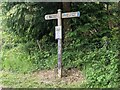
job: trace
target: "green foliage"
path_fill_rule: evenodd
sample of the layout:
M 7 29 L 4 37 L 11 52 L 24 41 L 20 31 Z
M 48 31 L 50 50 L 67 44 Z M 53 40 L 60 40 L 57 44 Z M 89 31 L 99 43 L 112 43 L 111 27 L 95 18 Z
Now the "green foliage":
M 31 59 L 32 59 L 34 64 L 37 66 L 37 70 L 38 70 L 41 69 L 39 70 L 48 69 L 53 69 L 57 64 L 57 55 L 55 54 L 50 54 L 50 52 L 46 51 L 37 51 L 31 54 Z
M 2 3 L 2 9 L 4 17 L 3 20 L 3 25 L 5 29 L 6 32 L 13 33 L 18 36 L 21 40 L 22 42 L 40 39 L 45 35 L 49 35 L 50 32 L 53 31 L 52 25 L 51 24 L 55 25 L 54 24 L 54 22 L 46 22 L 44 18 L 45 14 L 49 12 L 49 13 L 53 13 L 52 12 L 57 10 L 56 7 L 55 3 L 51 3 L 51 5 L 48 4 L 50 3 L 37 3 L 39 2 L 35 3 L 36 2 L 30 3 L 24 3 L 26 2 L 20 3 L 13 2 L 9 2 L 7 3 Z M 49 9 L 48 7 L 49 5 Z M 54 9 L 51 9 L 52 8 Z
M 104 47 L 98 50 L 92 51 L 94 52 L 89 52 L 84 58 L 84 59 L 86 63 L 86 69 L 85 67 L 86 75 L 87 79 L 88 77 L 88 82 L 87 87 L 92 88 L 90 87 L 98 88 L 102 87 L 103 88 L 109 88 L 113 87 L 111 88 L 115 87 L 113 88 L 119 87 L 120 78 L 119 73 L 119 69 L 118 69 L 120 61 L 119 60 L 117 57 L 118 57 L 118 52 L 116 49 L 115 51 L 111 50 L 106 50 Z
M 20 45 L 17 47 L 15 47 L 8 51 L 3 52 L 1 64 L 2 65 L 2 69 L 9 71 L 7 70 L 11 71 L 16 72 L 24 72 L 22 73 L 30 72 L 36 69 L 35 65 L 32 63 L 31 58 L 29 55 L 30 54 L 27 54 L 24 50 L 20 49 L 24 46 Z
M 45 49 L 47 45 L 46 43 L 45 48 L 43 45 L 42 49 L 44 48 L 44 50 L 40 50 L 39 49 L 37 45 L 38 44 L 31 41 L 31 42 L 24 43 L 20 43 L 16 41 L 16 37 L 6 33 L 3 33 L 3 38 L 2 36 L 3 42 L 1 56 L 2 56 L 1 60 L 2 60 L 0 64 L 1 69 L 17 72 L 27 73 L 30 72 L 41 69 L 53 69 L 55 66 L 57 62 L 57 57 L 56 53 L 51 53 L 55 50 L 53 48 L 52 51 L 46 51 Z M 46 49 L 48 50 L 50 48 L 51 48 L 49 44 L 48 47 L 50 47 Z
M 83 63 L 82 56 L 85 54 L 83 52 L 79 52 L 75 50 L 74 52 L 69 50 L 70 51 L 66 50 L 68 51 L 64 51 L 63 54 L 62 63 L 64 68 L 68 69 L 71 68 L 77 68 L 81 70 L 83 69 Z

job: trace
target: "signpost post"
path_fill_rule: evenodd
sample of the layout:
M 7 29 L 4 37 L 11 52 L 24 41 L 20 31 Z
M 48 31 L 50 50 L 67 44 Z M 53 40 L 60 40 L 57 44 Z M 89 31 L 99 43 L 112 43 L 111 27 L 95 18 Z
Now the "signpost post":
M 58 26 L 55 27 L 55 39 L 58 39 L 58 77 L 61 78 L 62 76 L 62 66 L 61 68 L 62 64 L 62 18 L 69 18 L 76 17 L 80 17 L 80 12 L 79 11 L 77 12 L 71 12 L 65 13 L 61 13 L 61 9 L 58 9 L 58 13 L 56 14 L 51 14 L 45 15 L 45 20 L 48 20 L 57 19 L 58 23 Z

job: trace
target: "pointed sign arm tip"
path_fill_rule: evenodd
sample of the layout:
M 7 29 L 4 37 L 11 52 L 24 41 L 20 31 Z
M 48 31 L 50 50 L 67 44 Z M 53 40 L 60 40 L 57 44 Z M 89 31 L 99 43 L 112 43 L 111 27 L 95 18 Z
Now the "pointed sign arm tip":
M 78 17 L 80 17 L 80 11 L 78 11 L 77 14 Z

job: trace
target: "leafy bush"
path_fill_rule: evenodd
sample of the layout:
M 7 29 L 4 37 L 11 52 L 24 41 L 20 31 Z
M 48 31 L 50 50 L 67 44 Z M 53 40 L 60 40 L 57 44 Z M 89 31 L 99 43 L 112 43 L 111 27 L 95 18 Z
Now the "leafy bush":
M 86 67 L 85 69 L 86 73 L 86 77 L 88 80 L 88 82 L 87 87 L 98 88 L 102 87 L 105 88 L 114 88 L 112 87 L 117 88 L 119 85 L 120 79 L 118 78 L 120 78 L 119 74 L 120 74 L 118 69 L 119 63 L 120 63 L 118 57 L 117 59 L 118 55 L 118 51 L 116 50 L 117 51 L 110 50 L 106 50 L 104 47 L 98 50 L 96 50 L 92 52 L 92 51 L 90 52 L 86 55 L 85 55 L 84 59 L 86 63 Z
M 64 51 L 63 54 L 62 61 L 63 67 L 68 69 L 71 68 L 78 68 L 82 70 L 83 66 L 82 55 L 83 57 L 84 53 L 79 51 L 75 51 L 77 50 L 73 51 Z
M 56 53 L 54 56 L 54 54 L 50 54 L 50 52 L 46 51 L 35 51 L 31 54 L 31 58 L 33 62 L 37 67 L 38 71 L 40 68 L 40 70 L 45 69 L 52 69 L 56 66 L 57 62 L 57 58 L 56 55 L 57 57 Z
M 22 73 L 30 72 L 36 69 L 36 66 L 32 63 L 30 55 L 20 48 L 23 46 L 19 45 L 18 47 L 15 47 L 9 50 L 4 52 L 3 50 L 3 52 L 1 64 L 2 65 L 2 69 L 16 72 L 24 72 Z
M 18 42 L 16 39 L 17 37 L 11 35 L 13 34 L 9 34 L 5 32 L 3 34 L 2 40 L 3 38 L 2 52 L 0 53 L 1 57 L 0 66 L 1 69 L 7 70 L 15 72 L 19 72 L 26 73 L 37 70 L 46 69 L 52 69 L 56 66 L 57 62 L 57 54 L 53 52 L 57 51 L 56 48 L 52 49 L 51 45 L 49 45 L 45 43 L 44 42 L 44 46 L 41 47 L 41 50 L 39 50 L 39 49 L 36 42 L 31 41 L 24 43 L 20 43 L 18 39 Z

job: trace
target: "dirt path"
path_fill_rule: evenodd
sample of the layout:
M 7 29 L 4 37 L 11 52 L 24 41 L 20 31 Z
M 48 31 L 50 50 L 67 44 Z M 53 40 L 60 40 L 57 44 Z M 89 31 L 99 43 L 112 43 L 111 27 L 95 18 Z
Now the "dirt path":
M 34 75 L 38 77 L 40 80 L 38 80 L 42 83 L 51 84 L 62 83 L 66 84 L 70 84 L 78 82 L 80 83 L 84 82 L 85 79 L 81 71 L 80 71 L 76 69 L 73 69 L 69 70 L 64 70 L 63 72 L 63 76 L 60 80 L 57 76 L 57 73 L 55 73 L 55 70 L 45 70 L 37 72 L 34 73 Z

